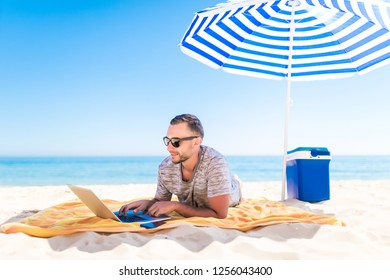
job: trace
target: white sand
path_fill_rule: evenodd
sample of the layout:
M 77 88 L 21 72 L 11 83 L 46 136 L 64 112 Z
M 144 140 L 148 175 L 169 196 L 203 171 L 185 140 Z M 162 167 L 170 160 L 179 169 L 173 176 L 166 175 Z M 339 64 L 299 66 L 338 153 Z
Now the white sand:
M 49 238 L 36 238 L 21 233 L 15 234 L 0 233 L 0 259 L 5 260 L 37 259 L 42 260 L 54 259 L 69 260 L 95 260 L 99 259 L 124 260 L 205 260 L 209 259 L 228 260 L 289 260 L 293 259 L 314 260 L 390 260 L 390 181 L 332 181 L 331 186 L 331 200 L 319 203 L 312 204 L 296 200 L 287 200 L 286 204 L 294 206 L 317 213 L 333 215 L 343 220 L 348 225 L 345 227 L 299 223 L 274 225 L 260 228 L 244 233 L 233 230 L 225 230 L 214 227 L 203 228 L 186 225 L 170 230 L 166 230 L 151 234 L 120 233 L 116 234 L 83 233 Z M 42 209 L 76 198 L 65 186 L 58 187 L 0 187 L 0 201 L 1 205 L 0 224 L 17 221 Z M 119 186 L 87 186 L 94 190 L 100 198 L 124 201 L 129 199 L 154 195 L 155 185 L 123 185 Z M 263 183 L 244 183 L 243 197 L 259 196 L 278 201 L 280 200 L 280 182 L 265 182 Z

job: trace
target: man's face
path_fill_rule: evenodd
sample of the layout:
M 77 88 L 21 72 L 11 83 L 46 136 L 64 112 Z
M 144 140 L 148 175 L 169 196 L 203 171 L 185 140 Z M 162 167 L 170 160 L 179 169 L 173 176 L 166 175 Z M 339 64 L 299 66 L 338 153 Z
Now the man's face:
M 184 141 L 180 141 L 180 146 L 177 148 L 173 147 L 171 143 L 168 144 L 167 149 L 171 156 L 172 162 L 176 164 L 181 163 L 192 157 L 194 153 L 199 145 L 200 141 L 198 140 L 201 138 L 195 138 L 193 139 Z M 194 132 L 189 129 L 187 123 L 181 123 L 177 124 L 168 126 L 167 137 L 170 138 L 184 138 L 193 136 L 197 136 Z

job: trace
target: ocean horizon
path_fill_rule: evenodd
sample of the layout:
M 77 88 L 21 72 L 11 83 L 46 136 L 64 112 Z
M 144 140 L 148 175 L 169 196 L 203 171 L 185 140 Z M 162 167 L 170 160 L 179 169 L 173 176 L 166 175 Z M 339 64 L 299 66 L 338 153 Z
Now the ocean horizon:
M 92 185 L 139 184 L 152 184 L 157 182 L 157 175 L 158 165 L 167 156 L 91 156 L 53 157 L 49 156 L 41 157 L 21 157 L 0 157 L 0 187 L 23 186 L 50 186 L 71 184 Z M 369 156 L 332 156 L 329 165 L 329 172 L 330 180 L 383 180 L 390 179 L 390 156 L 386 155 L 382 156 L 375 155 Z M 238 175 L 242 181 L 253 182 L 276 181 L 282 180 L 282 166 L 283 160 L 281 156 L 226 156 L 232 173 Z

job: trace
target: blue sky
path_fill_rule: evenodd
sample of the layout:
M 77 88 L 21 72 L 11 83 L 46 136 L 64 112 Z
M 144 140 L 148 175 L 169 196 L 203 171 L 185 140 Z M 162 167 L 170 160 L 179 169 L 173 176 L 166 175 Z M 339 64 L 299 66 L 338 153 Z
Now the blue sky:
M 279 155 L 283 154 L 284 107 L 287 82 L 239 76 L 212 69 L 185 55 L 179 50 L 179 43 L 196 11 L 212 6 L 222 1 L 185 0 L 57 0 L 2 0 L 0 10 L 0 156 L 81 155 L 162 155 L 167 153 L 162 141 L 171 118 L 180 113 L 194 113 L 202 120 L 205 130 L 204 144 L 212 146 L 226 155 Z M 289 150 L 301 146 L 326 147 L 334 154 L 390 154 L 390 100 L 389 91 L 390 65 L 364 75 L 346 79 L 310 82 L 297 82 L 292 84 L 292 98 L 294 102 L 289 115 Z

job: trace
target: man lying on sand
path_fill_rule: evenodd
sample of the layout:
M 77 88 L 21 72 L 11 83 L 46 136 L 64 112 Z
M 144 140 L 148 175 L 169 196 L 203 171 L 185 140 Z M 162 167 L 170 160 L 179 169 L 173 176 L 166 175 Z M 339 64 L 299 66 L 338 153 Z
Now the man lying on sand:
M 121 207 L 119 211 L 119 215 L 126 215 L 127 211 L 132 209 L 136 212 L 146 210 L 148 214 L 155 216 L 163 214 L 167 214 L 174 211 L 185 217 L 194 217 L 192 216 L 223 218 L 227 216 L 228 208 L 239 204 L 241 200 L 241 195 L 240 182 L 236 176 L 232 177 L 226 160 L 220 153 L 210 147 L 201 145 L 204 137 L 204 131 L 201 122 L 196 116 L 189 114 L 179 115 L 172 119 L 168 128 L 167 135 L 163 139 L 168 151 L 171 154 L 159 165 L 157 190 L 155 196 L 152 200 L 141 200 L 132 202 Z M 178 201 L 171 201 L 173 193 L 178 197 Z

